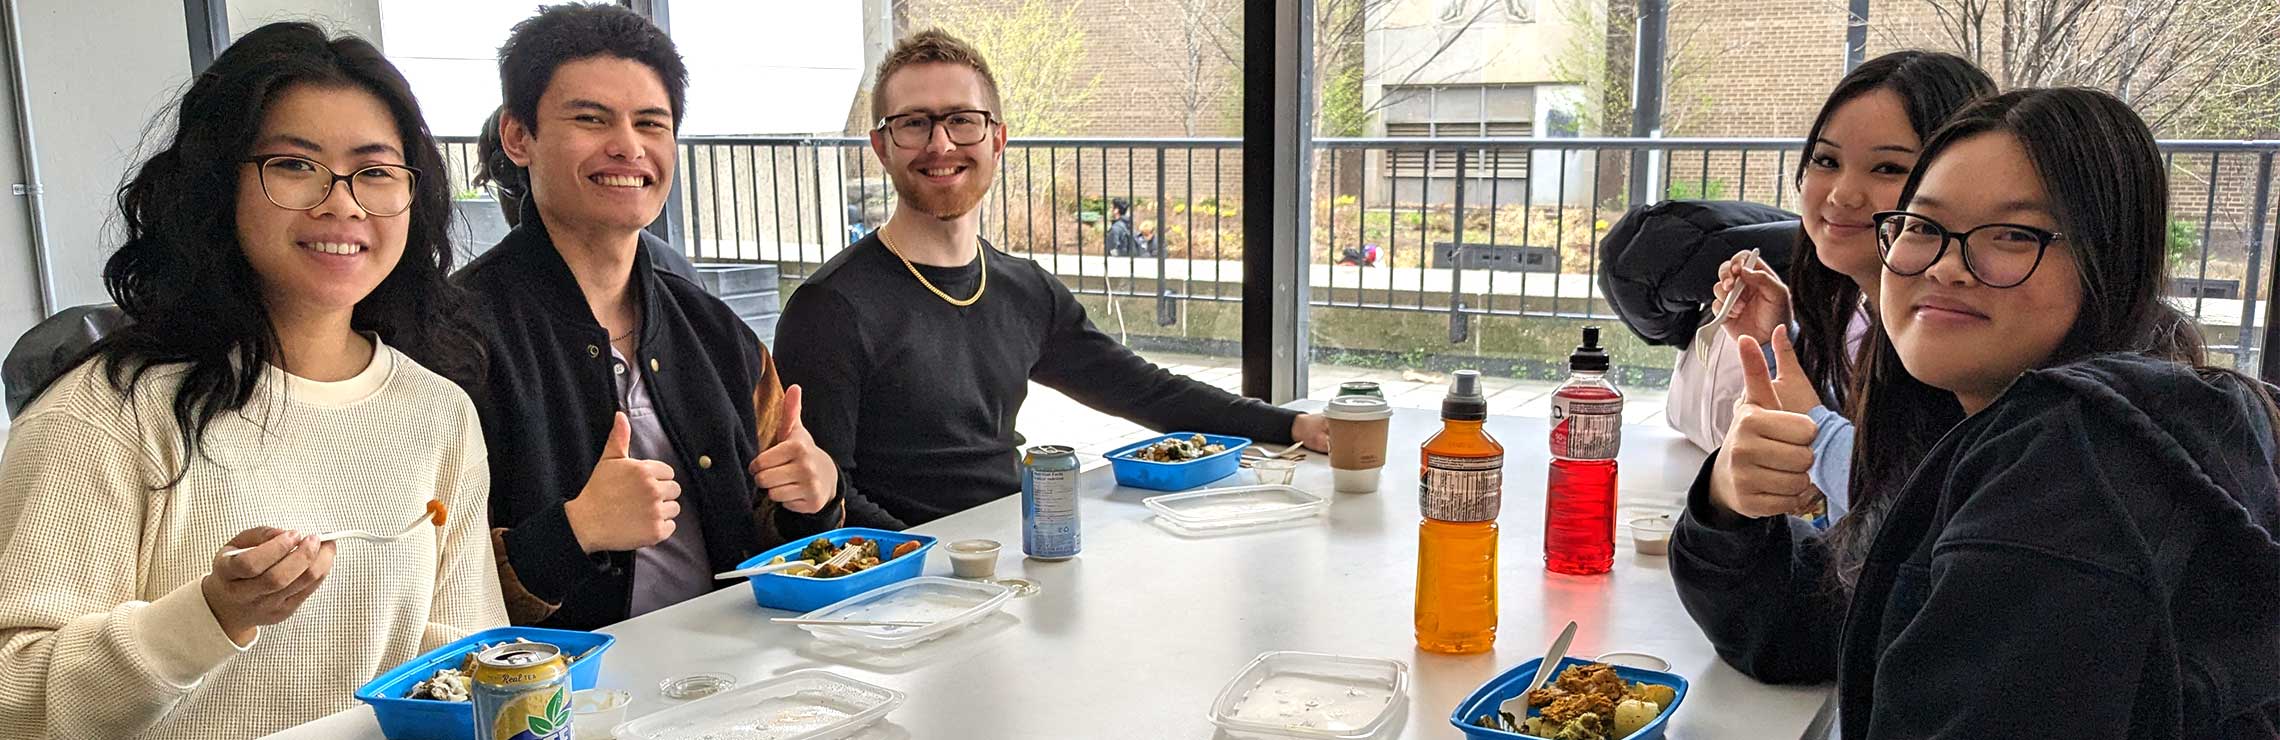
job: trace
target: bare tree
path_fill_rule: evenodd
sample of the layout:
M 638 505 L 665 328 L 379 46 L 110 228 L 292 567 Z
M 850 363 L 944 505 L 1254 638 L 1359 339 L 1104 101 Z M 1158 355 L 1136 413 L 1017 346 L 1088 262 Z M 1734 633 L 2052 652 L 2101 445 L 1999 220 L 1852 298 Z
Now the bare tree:
M 1371 33 L 1406 29 L 1394 20 L 1399 11 L 1428 0 L 1315 0 L 1315 35 L 1312 53 L 1316 102 L 1325 100 L 1325 85 L 1404 85 L 1446 83 L 1477 72 L 1495 60 L 1494 55 L 1468 60 L 1466 66 L 1436 69 L 1462 39 L 1498 11 L 1503 0 L 1437 0 L 1463 9 L 1455 20 L 1440 20 L 1442 38 L 1430 49 L 1366 70 L 1363 65 L 1364 43 Z M 1125 0 L 1132 5 L 1171 9 L 1171 19 L 1189 27 L 1160 29 L 1158 37 L 1173 37 L 1172 50 L 1206 49 L 1215 52 L 1220 62 L 1236 72 L 1225 77 L 1227 88 L 1204 91 L 1208 94 L 1238 89 L 1243 56 L 1241 4 L 1221 0 Z M 1382 98 L 1359 111 L 1365 117 L 1387 104 Z M 1316 119 L 1318 131 L 1325 111 L 1317 104 Z
M 953 15 L 943 18 L 940 27 L 972 44 L 988 61 L 1000 88 L 1006 122 L 1013 135 L 1031 137 L 1064 135 L 1080 131 L 1091 122 L 1087 109 L 1101 87 L 1100 75 L 1087 67 L 1086 51 L 1088 39 L 1081 0 L 1013 0 L 1011 12 L 1001 15 L 978 13 Z
M 2280 33 L 2280 0 L 1920 0 L 1935 21 L 1911 40 L 1888 25 L 1879 27 L 1897 45 L 1943 48 L 1973 60 L 1994 76 L 2002 87 L 2083 86 L 2106 90 L 2131 102 L 2156 130 L 2171 135 L 2238 135 L 2274 124 L 2275 79 L 2280 77 L 2280 51 L 2276 51 L 2275 35 Z M 2252 120 L 2233 122 L 2213 119 L 2202 111 L 2209 107 L 2246 114 Z M 2185 123 L 2198 130 L 2178 130 Z
M 1625 136 L 1630 134 L 1632 72 L 1635 57 L 1637 2 L 1609 2 L 1605 0 L 1559 0 L 1558 12 L 1583 32 L 1569 35 L 1552 62 L 1555 76 L 1581 84 L 1600 105 L 1584 110 L 1582 128 L 1602 135 Z M 1701 89 L 1704 78 L 1723 59 L 1731 59 L 1750 43 L 1744 38 L 1723 38 L 1708 32 L 1706 18 L 1674 12 L 1683 7 L 1685 0 L 1670 3 L 1669 17 L 1685 19 L 1666 23 L 1665 85 L 1661 124 L 1662 130 L 1683 132 L 1709 108 L 1710 100 Z
M 1464 38 L 1501 10 L 1502 0 L 1474 0 L 1471 6 L 1459 1 L 1443 7 L 1455 10 L 1454 19 L 1435 12 L 1436 19 L 1428 22 L 1440 24 L 1438 43 L 1423 51 L 1361 70 L 1361 85 L 1400 86 L 1448 83 L 1477 73 L 1496 60 L 1498 54 L 1473 58 L 1458 66 L 1445 68 L 1440 64 Z M 1359 65 L 1369 34 L 1411 29 L 1394 21 L 1395 12 L 1422 0 L 1317 0 L 1318 20 L 1352 19 L 1345 23 L 1318 23 L 1315 53 L 1316 70 L 1333 70 L 1349 64 Z M 1392 101 L 1383 95 L 1362 109 L 1365 116 L 1375 113 Z M 1317 75 L 1317 80 L 1328 79 L 1330 75 Z
M 1240 82 L 1240 4 L 1219 0 L 1122 0 L 1130 16 L 1151 21 L 1132 24 L 1132 33 L 1143 43 L 1142 57 L 1168 59 L 1179 82 L 1177 98 L 1184 134 L 1193 138 L 1203 130 L 1207 114 L 1224 109 Z

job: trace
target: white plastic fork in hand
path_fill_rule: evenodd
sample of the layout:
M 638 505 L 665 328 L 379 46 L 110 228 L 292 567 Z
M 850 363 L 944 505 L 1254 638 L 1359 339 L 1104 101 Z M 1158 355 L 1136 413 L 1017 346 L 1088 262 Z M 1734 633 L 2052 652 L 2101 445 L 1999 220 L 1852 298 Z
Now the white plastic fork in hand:
M 321 543 L 345 539 L 352 539 L 381 542 L 401 539 L 419 530 L 424 525 L 428 525 L 433 519 L 433 511 L 424 511 L 421 516 L 394 533 L 382 535 L 363 530 L 339 530 L 325 533 L 318 536 L 317 541 Z M 234 557 L 253 548 L 245 547 L 231 549 L 222 554 L 226 557 Z
M 1701 346 L 1709 335 L 1726 323 L 1745 289 L 1737 277 L 1735 290 L 1730 292 L 1720 309 L 1710 321 L 1697 328 L 1694 346 Z M 1751 249 L 1744 252 L 1750 256 L 1743 267 L 1765 265 L 1757 249 Z M 1711 360 L 1709 352 L 1696 352 L 1697 356 L 1702 358 L 1699 362 L 1707 365 Z

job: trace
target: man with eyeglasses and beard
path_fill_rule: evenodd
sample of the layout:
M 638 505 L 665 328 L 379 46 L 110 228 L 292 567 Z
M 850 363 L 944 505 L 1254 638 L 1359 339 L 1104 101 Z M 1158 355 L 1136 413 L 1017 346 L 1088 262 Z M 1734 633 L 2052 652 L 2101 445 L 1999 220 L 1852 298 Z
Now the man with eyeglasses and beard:
M 1239 435 L 1270 443 L 1327 448 L 1327 421 L 1238 396 L 1154 366 L 1097 329 L 1063 283 L 1034 262 L 1009 256 L 980 238 L 978 205 L 991 186 L 1007 141 L 1001 100 L 988 66 L 972 46 L 931 29 L 902 40 L 881 62 L 874 79 L 872 147 L 892 179 L 900 202 L 887 224 L 835 256 L 792 295 L 779 324 L 776 348 L 783 381 L 806 390 L 803 420 L 818 444 L 840 464 L 849 523 L 898 529 L 959 512 L 1019 490 L 1019 476 L 1014 423 L 1032 380 L 1150 428 Z

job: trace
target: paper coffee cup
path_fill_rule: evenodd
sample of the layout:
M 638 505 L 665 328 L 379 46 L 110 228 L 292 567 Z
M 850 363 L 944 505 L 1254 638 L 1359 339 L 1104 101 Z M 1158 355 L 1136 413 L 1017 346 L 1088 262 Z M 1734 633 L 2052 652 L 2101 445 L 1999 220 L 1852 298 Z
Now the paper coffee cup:
M 1342 492 L 1372 492 L 1377 490 L 1386 458 L 1387 439 L 1392 411 L 1385 399 L 1360 396 L 1336 397 L 1329 402 L 1325 414 L 1329 422 L 1331 455 L 1335 490 Z

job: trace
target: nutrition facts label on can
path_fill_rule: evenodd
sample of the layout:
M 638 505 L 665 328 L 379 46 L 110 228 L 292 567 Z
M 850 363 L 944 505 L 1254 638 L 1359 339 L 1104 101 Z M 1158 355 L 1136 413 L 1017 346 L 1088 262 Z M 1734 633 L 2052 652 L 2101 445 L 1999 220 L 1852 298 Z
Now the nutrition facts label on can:
M 1486 521 L 1495 519 L 1500 509 L 1502 480 L 1503 456 L 1481 458 L 1465 457 L 1449 457 L 1428 454 L 1423 478 L 1420 483 L 1420 506 L 1425 516 L 1436 520 L 1460 522 Z
M 1076 554 L 1080 548 L 1080 523 L 1076 491 L 1078 479 L 1078 471 L 1049 471 L 1031 469 L 1028 474 L 1032 477 L 1034 494 L 1025 515 L 1025 553 L 1037 557 L 1066 557 Z

